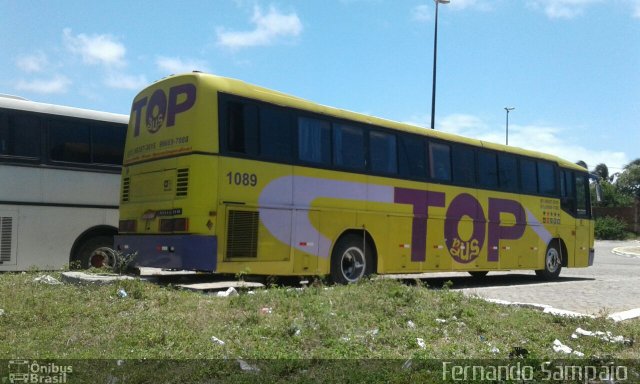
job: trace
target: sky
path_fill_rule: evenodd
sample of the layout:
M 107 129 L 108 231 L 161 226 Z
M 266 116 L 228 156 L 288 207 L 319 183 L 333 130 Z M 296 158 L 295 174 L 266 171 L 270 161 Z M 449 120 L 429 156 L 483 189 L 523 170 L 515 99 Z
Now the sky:
M 126 114 L 136 94 L 149 84 L 169 75 L 196 70 L 238 79 L 331 106 L 425 127 L 430 127 L 435 21 L 434 0 L 184 0 L 178 1 L 0 0 L 0 93 L 22 96 L 28 100 Z M 506 107 L 514 108 L 509 114 L 509 145 L 550 153 L 572 161 L 584 160 L 591 169 L 604 162 L 612 175 L 640 155 L 640 0 L 453 0 L 438 7 L 438 48 L 435 129 L 502 144 L 506 141 Z

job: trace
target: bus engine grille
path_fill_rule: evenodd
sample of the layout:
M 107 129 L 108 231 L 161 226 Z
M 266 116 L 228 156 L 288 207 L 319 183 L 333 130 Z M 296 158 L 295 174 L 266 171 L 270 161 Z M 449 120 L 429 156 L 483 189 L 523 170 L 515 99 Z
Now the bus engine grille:
M 177 169 L 177 178 L 176 197 L 183 197 L 187 196 L 188 192 L 189 178 L 189 168 L 183 168 L 181 169 Z
M 231 210 L 228 213 L 227 240 L 227 250 L 226 254 L 228 258 L 241 257 L 248 257 L 257 258 L 259 212 Z
M 12 239 L 13 218 L 11 217 L 0 217 L 0 263 L 7 262 L 11 261 Z

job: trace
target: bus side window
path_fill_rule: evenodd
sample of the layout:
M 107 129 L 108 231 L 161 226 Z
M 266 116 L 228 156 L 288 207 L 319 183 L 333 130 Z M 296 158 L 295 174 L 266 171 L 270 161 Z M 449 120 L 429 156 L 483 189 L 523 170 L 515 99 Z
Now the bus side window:
M 371 169 L 374 173 L 389 174 L 395 175 L 398 169 L 397 158 L 397 153 L 396 136 L 393 134 L 382 132 L 370 131 L 370 153 Z
M 270 159 L 290 162 L 292 157 L 292 133 L 290 121 L 290 114 L 286 109 L 264 105 L 260 105 L 260 156 L 266 159 Z
M 226 116 L 227 150 L 231 152 L 240 153 L 254 156 L 258 154 L 258 108 L 254 105 L 233 101 L 228 101 L 226 107 Z
M 474 185 L 476 181 L 475 178 L 475 151 L 471 148 L 463 146 L 457 146 L 453 146 L 452 156 L 453 170 L 453 180 L 455 184 L 467 186 Z
M 50 159 L 56 161 L 83 163 L 91 163 L 90 148 L 90 133 L 89 126 L 62 120 L 52 119 L 49 123 L 49 135 Z
M 445 144 L 433 143 L 429 143 L 429 153 L 430 175 L 432 179 L 440 181 L 451 181 L 451 165 L 450 146 Z
M 575 207 L 574 186 L 573 173 L 564 169 L 561 173 L 560 181 L 561 193 L 561 208 L 568 213 L 575 214 Z
M 498 155 L 498 165 L 499 185 L 501 190 L 508 191 L 516 191 L 518 183 L 517 172 L 517 159 L 512 155 L 502 153 Z
M 344 167 L 356 170 L 364 170 L 366 165 L 365 158 L 364 132 L 361 128 L 338 123 L 333 125 L 333 158 L 334 164 L 340 167 Z
M 98 124 L 93 126 L 91 130 L 92 146 L 92 162 L 101 164 L 120 165 L 122 164 L 126 131 L 125 127 L 113 124 Z
M 479 151 L 478 154 L 478 183 L 481 188 L 488 188 L 492 189 L 497 187 L 498 185 L 497 157 L 495 153 Z
M 15 115 L 10 113 L 0 113 L 0 155 L 30 158 L 38 158 L 40 154 L 41 137 L 40 124 L 40 120 L 38 117 L 26 114 Z
M 547 162 L 539 161 L 537 162 L 538 172 L 538 179 L 539 193 L 547 195 L 556 195 L 557 193 L 555 168 L 553 164 Z
M 405 135 L 399 135 L 399 170 L 400 176 L 412 179 L 424 180 L 427 176 L 426 153 L 426 142 L 421 136 Z
M 300 161 L 322 165 L 331 166 L 331 127 L 329 122 L 317 119 L 304 117 L 298 117 L 298 158 Z
M 520 163 L 521 189 L 523 193 L 532 194 L 536 194 L 538 191 L 538 185 L 537 178 L 536 165 L 534 161 L 532 160 L 521 158 Z

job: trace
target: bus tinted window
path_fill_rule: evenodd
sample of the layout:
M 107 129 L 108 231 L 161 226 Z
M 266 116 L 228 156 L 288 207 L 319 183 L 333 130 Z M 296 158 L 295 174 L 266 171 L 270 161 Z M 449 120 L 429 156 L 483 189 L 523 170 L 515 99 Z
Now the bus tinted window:
M 276 160 L 289 161 L 292 157 L 292 135 L 289 117 L 289 113 L 284 109 L 264 105 L 260 107 L 260 153 L 262 157 Z
M 475 153 L 472 148 L 461 146 L 454 146 L 452 155 L 453 171 L 453 181 L 458 184 L 463 185 L 471 185 L 475 183 Z
M 442 181 L 451 181 L 451 169 L 450 146 L 445 144 L 429 143 L 429 153 L 430 175 L 432 179 Z
M 545 162 L 538 162 L 538 176 L 539 192 L 543 194 L 555 194 L 557 191 L 556 184 L 556 180 L 555 169 L 553 164 Z
M 518 183 L 517 160 L 514 156 L 506 154 L 498 154 L 498 167 L 499 183 L 500 189 L 507 191 L 516 191 Z
M 579 217 L 589 217 L 590 215 L 589 188 L 588 184 L 588 180 L 586 176 L 580 174 L 576 174 L 575 177 L 576 201 L 576 212 Z
M 52 119 L 49 123 L 49 137 L 50 159 L 56 161 L 83 163 L 91 163 L 90 150 L 90 130 L 88 125 L 64 120 Z
M 425 179 L 427 174 L 425 146 L 425 142 L 421 137 L 417 137 L 406 135 L 401 135 L 399 138 L 399 171 L 401 176 L 404 177 L 418 179 Z
M 298 120 L 298 157 L 300 161 L 326 165 L 331 165 L 331 128 L 329 123 L 325 121 L 311 118 L 301 117 Z
M 393 174 L 397 173 L 397 154 L 396 137 L 395 135 L 382 132 L 370 131 L 370 148 L 371 170 L 378 173 Z
M 252 155 L 257 155 L 258 151 L 258 131 L 257 106 L 238 102 L 230 101 L 227 102 L 226 115 L 227 151 Z
M 124 144 L 126 133 L 125 127 L 116 125 L 99 124 L 92 127 L 92 148 L 93 162 L 96 163 L 118 165 L 122 164 Z
M 535 162 L 532 160 L 524 159 L 520 159 L 520 165 L 521 185 L 523 193 L 529 193 L 533 194 L 537 193 L 538 189 L 536 166 Z
M 480 187 L 485 188 L 496 188 L 498 185 L 497 158 L 496 154 L 487 152 L 478 152 L 478 182 Z
M 35 158 L 39 157 L 40 151 L 40 119 L 36 116 L 24 114 L 0 113 L 0 155 Z
M 341 124 L 335 124 L 333 137 L 334 141 L 333 156 L 334 164 L 338 166 L 354 169 L 365 169 L 364 136 L 363 130 L 357 127 Z

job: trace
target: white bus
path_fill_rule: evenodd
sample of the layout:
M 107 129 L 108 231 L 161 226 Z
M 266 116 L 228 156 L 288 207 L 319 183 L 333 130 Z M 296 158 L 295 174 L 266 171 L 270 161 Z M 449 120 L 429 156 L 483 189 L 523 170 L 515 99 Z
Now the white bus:
M 68 265 L 86 268 L 101 264 L 100 257 L 92 257 L 96 248 L 113 245 L 113 236 L 117 233 L 120 175 L 128 116 L 33 102 L 11 96 L 0 95 L 0 271 L 18 271 L 32 269 L 57 270 Z

